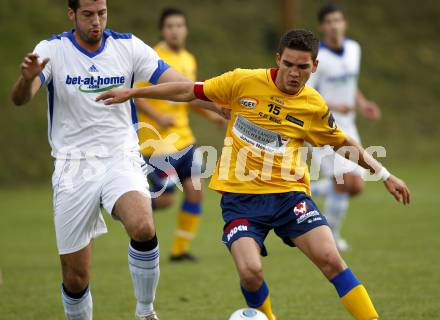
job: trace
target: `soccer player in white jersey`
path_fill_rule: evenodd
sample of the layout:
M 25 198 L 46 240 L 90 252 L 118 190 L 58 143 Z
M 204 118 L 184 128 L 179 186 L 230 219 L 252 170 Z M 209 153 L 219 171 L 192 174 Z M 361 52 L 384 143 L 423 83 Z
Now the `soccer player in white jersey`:
M 136 314 L 137 319 L 158 319 L 153 307 L 155 293 L 159 278 L 159 250 L 151 208 L 147 181 L 141 168 L 144 163 L 138 152 L 138 140 L 134 126 L 136 113 L 132 102 L 110 108 L 94 101 L 98 94 L 115 87 L 130 87 L 136 81 L 147 81 L 157 83 L 187 80 L 163 62 L 151 48 L 133 35 L 117 33 L 107 29 L 107 9 L 106 0 L 68 0 L 68 16 L 74 26 L 73 30 L 55 36 L 38 44 L 33 53 L 27 54 L 21 66 L 21 75 L 12 91 L 12 100 L 17 105 L 23 105 L 30 101 L 42 85 L 48 88 L 48 106 L 49 140 L 55 160 L 55 170 L 52 178 L 54 217 L 57 245 L 62 267 L 62 279 L 61 293 L 66 319 L 92 320 L 92 299 L 89 283 L 93 239 L 108 231 L 100 212 L 101 206 L 116 219 L 121 221 L 131 239 L 128 249 L 128 262 L 137 301 Z
M 360 66 L 361 50 L 359 45 L 356 41 L 346 38 L 347 23 L 342 9 L 334 4 L 326 4 L 318 11 L 318 18 L 320 25 L 320 30 L 323 36 L 318 56 L 319 66 L 316 73 L 312 74 L 308 84 L 318 90 L 331 110 L 339 127 L 356 141 L 361 142 L 355 122 L 356 114 L 356 107 L 365 118 L 372 120 L 378 120 L 381 114 L 378 106 L 373 102 L 366 99 L 358 87 L 358 81 Z M 311 184 L 312 192 L 315 196 L 325 197 L 324 212 L 332 229 L 339 249 L 343 251 L 349 248 L 347 241 L 340 236 L 340 229 L 348 208 L 349 198 L 362 192 L 364 184 L 362 177 L 364 169 L 328 149 L 313 153 L 313 157 L 316 162 L 322 164 L 321 170 L 326 178 Z

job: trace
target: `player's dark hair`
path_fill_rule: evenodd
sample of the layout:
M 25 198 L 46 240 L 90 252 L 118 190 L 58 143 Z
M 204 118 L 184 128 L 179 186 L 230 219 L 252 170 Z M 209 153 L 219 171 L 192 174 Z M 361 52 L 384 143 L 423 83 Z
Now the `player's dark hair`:
M 339 12 L 343 14 L 344 16 L 344 11 L 342 7 L 334 3 L 328 3 L 324 5 L 318 10 L 318 22 L 321 23 L 323 22 L 327 15 L 335 12 Z
M 80 6 L 80 0 L 68 0 L 68 7 L 72 9 L 72 10 L 76 12 L 77 10 Z
M 310 31 L 302 29 L 292 29 L 285 33 L 281 38 L 279 43 L 277 52 L 281 55 L 285 48 L 293 49 L 303 51 L 310 52 L 313 60 L 316 60 L 318 54 L 319 48 L 319 41 L 317 37 Z
M 158 24 L 159 30 L 162 30 L 164 26 L 165 22 L 166 19 L 170 16 L 176 15 L 184 17 L 186 21 L 186 16 L 184 12 L 181 10 L 177 8 L 173 7 L 168 7 L 163 9 L 160 15 L 159 22 L 159 26 Z

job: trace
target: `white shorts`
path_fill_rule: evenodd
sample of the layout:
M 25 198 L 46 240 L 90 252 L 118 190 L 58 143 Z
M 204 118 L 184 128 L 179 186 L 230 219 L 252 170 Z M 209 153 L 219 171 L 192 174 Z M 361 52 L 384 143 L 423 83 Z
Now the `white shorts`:
M 334 152 L 330 146 L 326 146 L 321 148 L 314 148 L 312 154 L 313 170 L 319 170 L 318 174 L 315 172 L 311 172 L 311 180 L 326 177 L 334 177 L 341 180 L 343 174 L 347 173 L 351 173 L 362 177 L 366 170 L 350 160 L 349 160 Z M 338 125 L 345 133 L 356 141 L 360 143 L 360 137 L 354 121 L 352 124 L 346 123 L 342 126 L 338 124 Z
M 58 251 L 60 255 L 76 252 L 87 246 L 91 240 L 107 232 L 107 228 L 101 213 L 101 207 L 111 214 L 115 203 L 125 193 L 131 191 L 139 191 L 149 198 L 148 182 L 141 168 L 145 163 L 138 152 L 122 154 L 110 158 L 73 160 L 57 159 L 55 163 L 55 170 L 52 177 L 53 193 L 54 221 Z

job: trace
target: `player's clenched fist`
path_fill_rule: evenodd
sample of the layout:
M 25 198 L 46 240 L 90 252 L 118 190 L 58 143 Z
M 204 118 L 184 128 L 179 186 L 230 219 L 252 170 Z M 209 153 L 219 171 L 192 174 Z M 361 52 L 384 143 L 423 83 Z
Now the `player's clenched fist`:
M 40 74 L 46 65 L 49 61 L 49 57 L 41 61 L 38 55 L 33 53 L 28 53 L 25 57 L 21 65 L 21 72 L 24 79 L 30 81 L 32 80 Z

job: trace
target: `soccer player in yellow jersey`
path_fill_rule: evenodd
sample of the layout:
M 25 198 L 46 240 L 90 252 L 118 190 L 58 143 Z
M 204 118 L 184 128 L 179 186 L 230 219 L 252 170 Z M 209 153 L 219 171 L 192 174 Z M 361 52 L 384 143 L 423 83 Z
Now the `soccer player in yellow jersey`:
M 346 309 L 358 320 L 373 320 L 379 317 L 365 288 L 348 267 L 337 250 L 332 233 L 324 217 L 310 197 L 308 170 L 301 152 L 304 141 L 316 146 L 330 145 L 347 157 L 357 152 L 360 165 L 382 180 L 388 191 L 399 201 L 408 204 L 410 196 L 408 189 L 403 181 L 392 175 L 357 143 L 338 128 L 331 113 L 319 93 L 305 84 L 311 73 L 316 71 L 318 65 L 317 56 L 320 43 L 310 31 L 294 29 L 288 32 L 281 38 L 276 57 L 277 69 L 243 70 L 239 69 L 201 83 L 175 83 L 153 86 L 149 88 L 113 90 L 97 98 L 108 104 L 120 103 L 130 98 L 142 96 L 180 101 L 189 101 L 197 97 L 213 101 L 228 106 L 231 117 L 221 158 L 211 181 L 210 187 L 223 193 L 221 203 L 225 223 L 223 239 L 230 250 L 240 276 L 242 291 L 248 305 L 263 311 L 270 320 L 276 319 L 272 311 L 268 288 L 264 280 L 260 255 L 265 255 L 264 239 L 272 228 L 287 245 L 299 248 L 321 271 L 334 286 Z
M 152 194 L 152 205 L 155 210 L 171 206 L 175 201 L 175 181 L 181 183 L 185 196 L 178 215 L 176 232 L 170 255 L 170 261 L 196 261 L 195 257 L 189 253 L 190 244 L 195 235 L 200 223 L 201 214 L 202 190 L 194 186 L 191 177 L 201 171 L 201 160 L 196 155 L 195 139 L 189 124 L 188 112 L 191 107 L 189 103 L 178 103 L 170 101 L 138 99 L 136 103 L 139 121 L 143 125 L 139 125 L 139 137 L 142 153 L 149 167 L 148 177 Z M 167 8 L 162 11 L 159 21 L 159 25 L 162 41 L 154 47 L 160 58 L 167 62 L 172 68 L 191 80 L 196 80 L 196 61 L 193 55 L 184 48 L 188 32 L 185 13 L 175 8 Z M 193 108 L 197 112 L 201 113 L 209 119 L 219 124 L 224 124 L 225 120 L 215 113 L 198 108 Z M 134 85 L 138 87 L 144 87 L 151 84 L 145 82 Z

